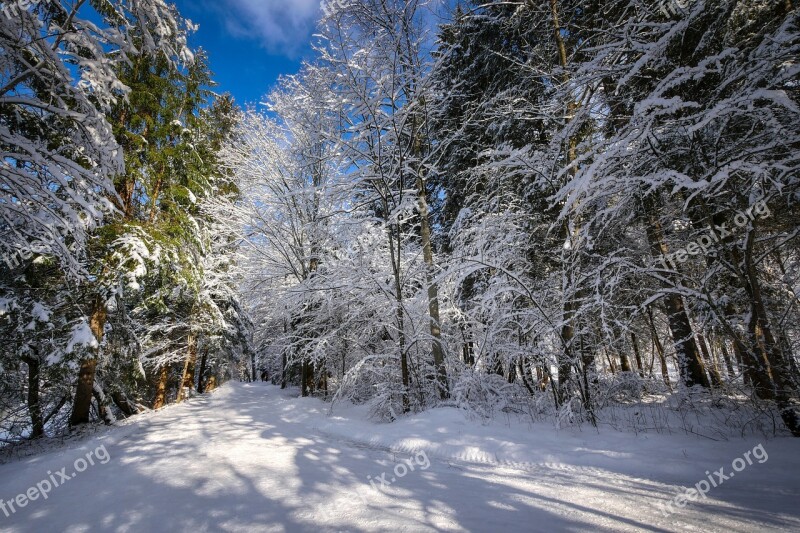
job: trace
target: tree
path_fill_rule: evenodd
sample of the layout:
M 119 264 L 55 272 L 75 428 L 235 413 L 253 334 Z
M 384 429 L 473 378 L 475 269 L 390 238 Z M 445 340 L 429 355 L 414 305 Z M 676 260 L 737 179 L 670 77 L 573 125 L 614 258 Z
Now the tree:
M 576 178 L 558 194 L 568 209 L 582 213 L 599 237 L 632 221 L 630 213 L 640 215 L 651 251 L 644 268 L 631 266 L 630 276 L 646 275 L 657 283 L 646 303 L 664 297 L 684 384 L 707 383 L 700 353 L 704 342 L 695 337 L 690 311 L 725 332 L 748 366 L 756 396 L 776 402 L 786 426 L 796 435 L 798 425 L 792 397 L 796 395 L 788 369 L 790 359 L 771 330 L 775 312 L 762 305 L 759 288 L 767 272 L 757 269 L 754 252 L 756 239 L 782 249 L 792 237 L 785 226 L 773 232 L 752 213 L 770 211 L 762 206 L 777 204 L 794 210 L 793 202 L 784 200 L 792 188 L 783 171 L 798 164 L 789 147 L 797 136 L 792 126 L 798 108 L 783 67 L 797 45 L 797 20 L 791 9 L 733 1 L 717 3 L 697 2 L 684 12 L 666 15 L 655 8 L 637 10 L 622 3 L 602 12 L 624 19 L 598 17 L 591 55 L 573 78 L 590 89 L 589 107 L 607 111 L 605 134 L 586 143 Z M 728 229 L 735 223 L 742 233 L 734 236 Z
M 0 61 L 0 149 L 4 157 L 0 176 L 2 249 L 7 254 L 16 254 L 33 249 L 57 257 L 74 275 L 78 275 L 86 236 L 104 215 L 114 210 L 113 201 L 115 197 L 111 177 L 123 171 L 123 158 L 104 113 L 118 100 L 124 99 L 130 89 L 120 82 L 115 68 L 139 55 L 162 55 L 174 62 L 192 60 L 185 43 L 185 26 L 175 11 L 161 0 L 145 0 L 135 4 L 113 1 L 94 6 L 101 22 L 90 20 L 90 6 L 84 2 L 41 1 L 28 7 L 21 3 L 7 4 L 0 20 L 0 45 L 4 52 Z
M 425 36 L 422 23 L 424 2 L 382 2 L 366 0 L 345 4 L 331 10 L 322 23 L 321 61 L 336 74 L 335 90 L 342 105 L 345 119 L 340 137 L 343 152 L 355 170 L 353 177 L 361 186 L 359 201 L 371 203 L 372 215 L 381 219 L 386 228 L 390 264 L 392 269 L 395 324 L 401 373 L 403 410 L 409 410 L 409 372 L 406 306 L 407 293 L 403 263 L 405 227 L 412 223 L 417 230 L 425 267 L 425 287 L 428 301 L 429 327 L 436 387 L 442 399 L 448 394 L 445 348 L 442 340 L 437 286 L 434 280 L 434 260 L 428 208 L 428 189 L 426 184 L 430 153 L 426 106 L 428 64 L 424 50 Z

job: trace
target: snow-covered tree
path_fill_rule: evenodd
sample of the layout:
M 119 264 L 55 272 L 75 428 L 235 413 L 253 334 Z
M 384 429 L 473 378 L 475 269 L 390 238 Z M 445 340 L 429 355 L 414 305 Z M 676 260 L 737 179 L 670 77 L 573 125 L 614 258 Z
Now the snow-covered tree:
M 123 155 L 105 115 L 114 103 L 125 98 L 130 89 L 119 80 L 117 67 L 143 55 L 164 56 L 170 63 L 191 62 L 192 56 L 186 45 L 186 25 L 173 9 L 161 0 L 142 0 L 133 3 L 118 1 L 95 3 L 64 1 L 22 2 L 4 2 L 0 25 L 0 147 L 2 154 L 0 178 L 0 230 L 4 237 L 0 246 L 4 255 L 16 263 L 19 255 L 31 251 L 52 254 L 77 275 L 87 232 L 96 227 L 104 215 L 114 210 L 117 199 L 111 178 L 124 171 Z

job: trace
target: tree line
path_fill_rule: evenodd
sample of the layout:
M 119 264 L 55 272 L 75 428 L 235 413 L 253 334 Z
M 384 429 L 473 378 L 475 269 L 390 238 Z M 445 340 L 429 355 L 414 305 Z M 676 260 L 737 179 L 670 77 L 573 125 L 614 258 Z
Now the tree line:
M 230 96 L 215 95 L 206 53 L 187 47 L 187 36 L 194 28 L 163 0 L 144 0 L 136 3 L 59 1 L 6 3 L 0 21 L 0 153 L 0 339 L 0 431 L 5 441 L 37 437 L 94 420 L 110 421 L 183 399 L 195 390 L 208 390 L 243 372 L 252 351 L 250 323 L 240 303 L 227 251 L 233 243 L 218 240 L 215 219 L 202 208 L 208 197 L 236 198 L 238 192 L 221 167 L 218 152 L 235 122 L 236 109 Z
M 699 0 L 674 5 L 655 0 L 459 1 L 453 7 L 423 0 L 351 0 L 327 4 L 318 25 L 312 54 L 296 74 L 281 78 L 263 106 L 239 110 L 229 97 L 215 95 L 205 53 L 186 47 L 187 22 L 160 0 L 145 0 L 134 10 L 125 2 L 92 3 L 106 25 L 99 28 L 79 1 L 10 6 L 15 16 L 1 18 L 0 171 L 0 298 L 2 431 L 10 438 L 41 435 L 53 428 L 130 415 L 214 387 L 228 378 L 253 379 L 259 366 L 283 386 L 299 386 L 302 394 L 369 404 L 376 416 L 392 420 L 406 413 L 451 404 L 487 416 L 511 410 L 568 423 L 612 424 L 620 408 L 639 418 L 654 405 L 712 410 L 736 431 L 769 427 L 798 436 L 798 174 L 800 147 L 800 30 L 794 1 Z
M 536 405 L 559 418 L 603 423 L 603 407 L 659 398 L 725 398 L 724 409 L 739 410 L 743 403 L 777 415 L 791 434 L 798 435 L 798 233 L 798 13 L 792 2 L 696 1 L 665 9 L 662 1 L 461 1 L 442 18 L 439 2 L 362 0 L 330 4 L 319 26 L 314 55 L 296 75 L 285 77 L 270 95 L 268 110 L 248 109 L 221 153 L 244 197 L 225 220 L 244 240 L 242 270 L 260 359 L 287 383 L 299 384 L 304 393 L 371 403 L 375 413 L 388 419 L 443 403 L 472 407 L 482 412 Z

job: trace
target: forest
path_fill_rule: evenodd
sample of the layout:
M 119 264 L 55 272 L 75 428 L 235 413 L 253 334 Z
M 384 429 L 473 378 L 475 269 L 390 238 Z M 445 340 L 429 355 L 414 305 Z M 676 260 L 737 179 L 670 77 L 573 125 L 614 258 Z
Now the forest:
M 188 46 L 196 26 L 163 0 L 15 0 L 0 4 L 0 444 L 9 445 L 123 420 L 212 391 L 227 382 L 265 380 L 331 404 L 366 406 L 374 419 L 392 423 L 440 407 L 455 407 L 482 421 L 513 414 L 552 426 L 645 432 L 682 432 L 717 439 L 741 435 L 800 436 L 800 18 L 795 0 L 461 0 L 331 0 L 323 4 L 310 58 L 268 90 L 262 106 L 217 93 L 207 51 Z

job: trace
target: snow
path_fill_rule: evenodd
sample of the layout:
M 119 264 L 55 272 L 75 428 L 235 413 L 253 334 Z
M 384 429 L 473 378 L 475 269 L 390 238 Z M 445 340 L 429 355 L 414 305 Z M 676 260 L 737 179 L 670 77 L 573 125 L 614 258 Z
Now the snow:
M 69 341 L 66 348 L 66 353 L 71 354 L 76 346 L 87 346 L 91 348 L 96 348 L 99 346 L 98 342 L 91 329 L 88 323 L 84 321 L 77 325 L 73 329 L 72 336 Z
M 31 313 L 36 321 L 46 323 L 50 322 L 50 318 L 53 313 L 39 302 L 36 302 Z
M 40 303 L 36 301 L 31 312 L 33 319 L 25 328 L 26 331 L 34 331 L 37 327 L 37 323 L 49 324 L 52 313 L 53 312 Z M 0 317 L 2 314 L 2 308 L 0 308 Z
M 45 454 L 0 466 L 1 496 L 6 502 L 56 471 L 102 446 L 111 458 L 104 464 L 96 463 L 68 480 L 69 488 L 60 487 L 7 517 L 0 514 L 0 530 L 9 532 L 40 531 L 359 531 L 480 531 L 581 530 L 606 531 L 756 531 L 800 529 L 798 468 L 800 443 L 790 439 L 714 441 L 681 435 L 636 436 L 607 430 L 555 431 L 552 427 L 510 419 L 482 425 L 455 409 L 437 409 L 386 425 L 367 421 L 364 407 L 338 407 L 327 417 L 329 404 L 269 385 L 232 383 L 209 395 L 130 419 L 94 437 Z M 703 473 L 727 465 L 761 443 L 769 455 L 765 463 L 756 462 L 708 493 L 708 499 L 690 503 L 667 517 L 656 507 L 707 476 Z M 400 461 L 417 467 L 385 488 L 373 489 L 368 481 L 391 476 Z M 419 457 L 409 452 L 425 452 L 430 460 L 429 469 Z
M 5 298 L 0 298 L 0 317 L 1 317 L 9 313 L 13 309 L 15 305 L 15 301 L 13 299 Z

